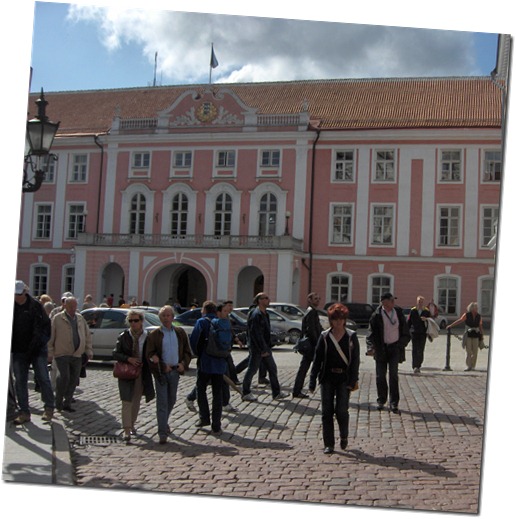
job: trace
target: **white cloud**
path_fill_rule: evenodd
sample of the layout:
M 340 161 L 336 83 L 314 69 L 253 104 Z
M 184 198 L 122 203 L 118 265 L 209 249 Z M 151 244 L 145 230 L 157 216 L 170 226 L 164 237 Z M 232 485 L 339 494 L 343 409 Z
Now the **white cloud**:
M 158 52 L 158 73 L 166 83 L 203 82 L 209 70 L 210 45 L 213 41 L 219 65 L 212 73 L 214 82 L 249 82 L 325 78 L 362 77 L 476 75 L 472 33 L 465 32 L 309 21 L 269 18 L 134 9 L 124 10 L 117 7 L 98 7 L 86 5 L 71 6 L 69 18 L 75 24 L 87 23 L 96 25 L 100 39 L 105 47 L 115 54 L 129 44 L 136 44 L 149 62 L 153 64 L 155 53 Z

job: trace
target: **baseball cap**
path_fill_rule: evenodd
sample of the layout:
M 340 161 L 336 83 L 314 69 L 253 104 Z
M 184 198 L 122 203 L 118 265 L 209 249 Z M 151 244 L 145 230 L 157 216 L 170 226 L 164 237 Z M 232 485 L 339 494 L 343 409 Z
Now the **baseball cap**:
M 15 285 L 15 295 L 19 295 L 23 294 L 26 288 L 26 287 L 25 283 L 21 280 L 16 280 Z
M 381 296 L 381 301 L 387 300 L 387 299 L 391 300 L 393 299 L 397 299 L 397 297 L 393 296 L 393 294 L 389 292 L 385 293 Z

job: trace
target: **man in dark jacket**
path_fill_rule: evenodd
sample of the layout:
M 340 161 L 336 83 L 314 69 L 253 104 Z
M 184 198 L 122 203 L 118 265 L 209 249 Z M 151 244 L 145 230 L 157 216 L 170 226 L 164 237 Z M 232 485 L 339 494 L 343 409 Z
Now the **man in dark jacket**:
M 412 345 L 412 366 L 414 373 L 419 374 L 424 360 L 424 351 L 426 343 L 427 333 L 427 325 L 426 321 L 430 316 L 430 311 L 425 305 L 425 300 L 423 296 L 418 296 L 416 302 L 416 306 L 411 309 L 407 320 L 410 330 Z
M 373 355 L 376 363 L 377 409 L 382 411 L 389 395 L 390 409 L 393 413 L 399 414 L 398 406 L 400 397 L 399 392 L 398 365 L 405 360 L 405 348 L 410 339 L 407 323 L 401 308 L 395 305 L 396 298 L 390 293 L 386 293 L 381 296 L 381 304 L 371 316 L 366 340 L 368 348 L 367 355 Z M 387 385 L 387 368 L 389 372 L 389 381 Z
M 302 330 L 301 337 L 305 336 L 309 338 L 311 348 L 310 351 L 303 353 L 293 387 L 293 397 L 298 398 L 308 398 L 308 396 L 302 392 L 303 387 L 306 376 L 314 357 L 315 348 L 320 335 L 322 331 L 322 328 L 317 310 L 320 300 L 320 296 L 316 293 L 311 292 L 307 297 L 308 305 L 308 312 L 303 316 L 302 323 Z
M 248 319 L 248 345 L 250 354 L 249 363 L 246 373 L 243 380 L 242 391 L 242 400 L 247 401 L 256 401 L 257 397 L 251 392 L 251 386 L 252 380 L 259 368 L 261 362 L 265 366 L 269 375 L 273 399 L 277 400 L 286 398 L 288 395 L 281 391 L 277 375 L 277 367 L 274 359 L 272 355 L 272 349 L 270 327 L 270 320 L 267 311 L 269 304 L 269 297 L 264 293 L 259 293 L 255 296 L 254 303 L 256 306 L 251 312 Z
M 28 382 L 29 369 L 31 364 L 41 389 L 41 395 L 44 405 L 43 421 L 50 421 L 54 415 L 55 401 L 47 366 L 47 343 L 50 337 L 50 320 L 40 303 L 28 294 L 28 288 L 23 281 L 19 280 L 15 284 L 14 306 L 11 349 L 12 359 L 12 365 L 15 381 L 15 389 L 20 411 L 19 415 L 13 420 L 16 425 L 20 425 L 31 420 L 31 415 L 29 407 Z

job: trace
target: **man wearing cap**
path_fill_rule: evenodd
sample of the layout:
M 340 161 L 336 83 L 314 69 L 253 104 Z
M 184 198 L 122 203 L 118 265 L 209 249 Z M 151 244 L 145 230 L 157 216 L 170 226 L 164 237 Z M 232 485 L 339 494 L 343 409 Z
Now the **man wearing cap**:
M 44 405 L 44 413 L 42 419 L 48 421 L 52 420 L 55 404 L 55 400 L 50 381 L 47 365 L 47 343 L 50 337 L 50 321 L 41 304 L 28 294 L 28 288 L 23 281 L 19 280 L 15 283 L 14 306 L 11 347 L 12 359 L 12 366 L 15 382 L 15 390 L 20 412 L 14 420 L 15 425 L 19 425 L 31 421 L 31 415 L 29 406 L 28 383 L 29 368 L 31 364 L 41 389 L 41 395 Z
M 56 315 L 64 310 L 64 304 L 65 300 L 69 297 L 73 297 L 73 294 L 70 292 L 66 292 L 62 294 L 61 299 L 61 306 L 54 308 L 51 312 L 49 317 L 51 319 Z
M 395 305 L 395 298 L 392 293 L 386 293 L 381 296 L 381 303 L 370 319 L 368 333 L 366 339 L 368 350 L 366 355 L 373 355 L 376 363 L 377 409 L 382 411 L 389 396 L 390 410 L 394 413 L 399 414 L 398 406 L 400 397 L 399 392 L 398 365 L 405 360 L 405 348 L 409 341 L 410 337 L 407 323 L 401 308 Z M 389 373 L 389 380 L 387 384 L 387 369 Z

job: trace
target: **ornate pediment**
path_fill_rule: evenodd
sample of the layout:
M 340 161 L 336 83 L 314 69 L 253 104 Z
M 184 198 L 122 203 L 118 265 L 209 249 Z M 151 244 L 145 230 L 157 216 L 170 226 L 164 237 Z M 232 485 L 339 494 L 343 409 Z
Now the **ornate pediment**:
M 256 119 L 256 109 L 246 106 L 238 96 L 229 88 L 220 89 L 192 90 L 187 91 L 177 98 L 170 107 L 158 113 L 159 127 L 177 128 L 182 127 L 245 126 L 250 123 L 250 118 Z

